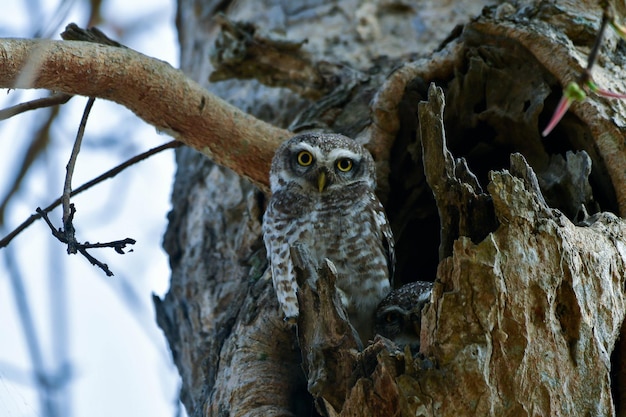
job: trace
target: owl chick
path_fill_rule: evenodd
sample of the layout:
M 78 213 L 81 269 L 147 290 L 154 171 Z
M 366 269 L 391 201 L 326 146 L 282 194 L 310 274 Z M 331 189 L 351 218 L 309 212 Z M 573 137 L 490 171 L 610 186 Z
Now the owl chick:
M 409 345 L 413 351 L 419 351 L 420 343 L 421 321 L 421 313 L 424 306 L 430 299 L 433 283 L 431 282 L 418 281 L 404 285 L 400 288 L 393 291 L 386 296 L 379 305 L 376 311 L 375 322 L 375 332 L 395 342 L 398 346 L 402 347 Z
M 263 234 L 275 290 L 281 307 L 286 319 L 292 321 L 298 316 L 297 286 L 293 263 L 290 257 L 290 247 L 296 244 L 303 246 L 318 265 L 326 258 L 332 261 L 338 271 L 336 284 L 351 323 L 364 342 L 373 336 L 374 312 L 378 304 L 390 290 L 390 278 L 393 274 L 394 260 L 393 237 L 382 205 L 374 193 L 376 186 L 375 164 L 370 153 L 353 140 L 339 134 L 305 133 L 296 136 L 283 143 L 275 153 L 270 172 L 271 197 L 263 222 Z

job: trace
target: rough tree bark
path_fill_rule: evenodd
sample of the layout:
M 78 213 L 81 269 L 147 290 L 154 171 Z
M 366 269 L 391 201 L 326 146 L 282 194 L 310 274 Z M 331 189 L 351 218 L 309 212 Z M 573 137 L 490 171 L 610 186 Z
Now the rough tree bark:
M 202 116 L 198 132 L 179 110 L 163 107 L 153 121 L 157 126 L 170 113 L 181 114 L 171 122 L 187 127 L 172 134 L 228 167 L 218 165 L 188 147 L 177 152 L 178 169 L 164 245 L 171 258 L 172 286 L 164 300 L 155 299 L 158 321 L 166 334 L 183 380 L 182 399 L 191 416 L 254 415 L 449 416 L 626 415 L 626 343 L 618 339 L 624 318 L 626 275 L 626 194 L 625 103 L 592 97 L 574 106 L 549 138 L 539 137 L 558 101 L 563 87 L 582 70 L 599 26 L 601 10 L 596 1 L 558 1 L 523 0 L 508 3 L 484 0 L 403 2 L 346 0 L 339 2 L 263 1 L 211 2 L 179 0 L 178 20 L 182 70 L 198 83 L 244 111 L 266 121 L 250 132 L 266 144 L 257 148 L 233 128 L 235 145 L 229 149 L 228 126 L 202 133 L 211 120 L 211 105 Z M 435 281 L 432 299 L 423 310 L 420 353 L 415 355 L 380 337 L 360 352 L 334 294 L 332 265 L 316 271 L 296 247 L 302 311 L 297 333 L 282 321 L 266 269 L 260 226 L 267 196 L 261 189 L 267 180 L 259 170 L 287 130 L 324 128 L 351 136 L 368 147 L 377 160 L 380 188 L 397 239 L 397 285 L 419 280 Z M 624 45 L 607 36 L 593 78 L 607 90 L 623 90 Z M 89 93 L 53 77 L 50 84 L 26 84 L 74 93 Z M 7 52 L 0 51 L 0 85 L 9 85 Z M 91 93 L 143 108 L 141 101 L 126 103 L 103 89 Z M 205 110 L 201 92 L 194 104 Z M 315 290 L 308 284 L 311 278 L 319 280 Z M 207 150 L 205 140 L 220 145 Z
M 264 254 L 258 231 L 265 197 L 243 179 L 187 151 L 180 151 L 174 209 L 165 244 L 172 258 L 172 290 L 159 306 L 159 321 L 168 337 L 183 378 L 183 399 L 191 415 L 310 415 L 314 410 L 329 415 L 614 415 L 610 373 L 618 380 L 619 354 L 610 359 L 624 315 L 624 222 L 616 216 L 625 214 L 624 104 L 593 99 L 574 106 L 553 136 L 543 141 L 538 135 L 559 100 L 560 88 L 577 75 L 592 44 L 602 13 L 595 2 L 521 2 L 481 8 L 490 2 L 471 1 L 446 5 L 428 1 L 416 6 L 398 2 L 347 2 L 310 5 L 289 2 L 260 6 L 258 1 L 217 8 L 189 0 L 179 3 L 179 23 L 184 71 L 199 79 L 257 78 L 269 88 L 250 80 L 230 80 L 207 87 L 239 107 L 277 125 L 294 128 L 324 128 L 350 135 L 368 146 L 378 161 L 381 189 L 397 238 L 400 282 L 437 279 L 431 305 L 424 310 L 421 355 L 415 358 L 380 339 L 360 354 L 349 336 L 332 299 L 303 306 L 299 335 L 302 357 L 293 331 L 281 323 L 270 282 L 262 277 Z M 594 75 L 606 88 L 620 89 L 621 47 L 609 36 L 601 53 L 606 57 Z M 417 116 L 417 107 L 431 81 L 444 88 L 447 104 L 442 117 L 436 99 Z M 310 271 L 305 262 L 301 274 L 318 274 L 323 283 L 330 271 Z M 310 293 L 303 279 L 303 297 L 323 297 L 333 292 Z M 620 387 L 614 384 L 614 393 L 619 407 Z M 431 130 L 439 123 L 439 138 Z M 328 329 L 324 338 L 316 326 Z

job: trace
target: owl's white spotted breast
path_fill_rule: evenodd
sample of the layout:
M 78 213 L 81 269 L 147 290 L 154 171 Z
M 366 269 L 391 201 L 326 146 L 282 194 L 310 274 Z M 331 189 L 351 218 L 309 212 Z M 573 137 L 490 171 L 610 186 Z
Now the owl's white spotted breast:
M 306 246 L 314 259 L 320 262 L 325 258 L 330 259 L 338 269 L 337 286 L 345 295 L 347 300 L 346 310 L 351 317 L 360 311 L 373 312 L 380 301 L 390 291 L 389 270 L 389 260 L 384 243 L 385 239 L 381 226 L 389 227 L 383 212 L 377 211 L 378 199 L 374 199 L 362 190 L 354 189 L 346 193 L 325 195 L 319 199 L 303 197 L 287 193 L 276 195 L 269 207 L 265 227 L 266 246 L 271 247 L 270 260 L 273 270 L 274 285 L 278 290 L 279 300 L 287 317 L 297 317 L 297 306 L 295 277 L 293 267 L 289 258 L 289 247 L 297 243 Z M 363 197 L 355 199 L 350 196 L 359 194 Z

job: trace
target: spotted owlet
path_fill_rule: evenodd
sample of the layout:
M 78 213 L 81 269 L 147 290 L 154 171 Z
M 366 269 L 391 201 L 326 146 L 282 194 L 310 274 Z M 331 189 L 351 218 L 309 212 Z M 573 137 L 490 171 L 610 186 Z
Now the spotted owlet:
M 419 351 L 420 344 L 421 322 L 421 316 L 422 310 L 425 304 L 430 301 L 433 286 L 432 282 L 417 281 L 412 283 L 407 284 L 389 293 L 381 302 L 376 310 L 375 329 L 376 333 L 386 337 L 395 342 L 398 346 L 403 347 L 407 345 L 414 351 Z
M 297 284 L 289 247 L 297 244 L 307 249 L 318 268 L 326 257 L 333 262 L 337 270 L 336 285 L 351 323 L 365 343 L 373 334 L 375 308 L 390 290 L 390 280 L 394 265 L 393 237 L 384 209 L 374 192 L 376 187 L 375 164 L 370 153 L 353 140 L 339 134 L 305 133 L 291 138 L 279 147 L 273 159 L 270 173 L 271 197 L 263 222 L 263 234 L 275 290 L 285 318 L 291 321 L 298 316 Z

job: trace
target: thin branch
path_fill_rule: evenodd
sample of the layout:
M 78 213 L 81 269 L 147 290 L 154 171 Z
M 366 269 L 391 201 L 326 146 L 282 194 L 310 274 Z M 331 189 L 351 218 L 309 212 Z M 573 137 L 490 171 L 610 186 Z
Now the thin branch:
M 67 243 L 66 240 L 64 233 L 59 229 L 56 229 L 45 212 L 40 208 L 38 207 L 36 211 L 44 220 L 49 227 L 54 237 L 58 238 L 57 239 L 63 243 Z
M 608 3 L 604 8 L 601 22 L 599 30 L 598 30 L 594 44 L 589 54 L 588 58 L 586 71 L 590 74 L 591 71 L 596 61 L 602 42 L 605 30 L 610 19 L 608 8 Z
M 598 30 L 594 44 L 588 56 L 586 68 L 581 71 L 575 82 L 570 82 L 563 90 L 563 94 L 548 124 L 541 134 L 545 138 L 557 125 L 568 110 L 572 103 L 576 101 L 584 101 L 588 93 L 593 92 L 598 95 L 610 98 L 616 98 L 625 99 L 626 95 L 606 90 L 599 87 L 594 81 L 592 75 L 592 70 L 598 57 L 605 31 L 609 23 L 614 22 L 614 18 L 608 2 L 603 5 L 604 9 L 600 26 Z
M 98 248 L 105 248 L 109 247 L 114 248 L 115 251 L 120 254 L 126 253 L 122 250 L 128 245 L 136 244 L 136 240 L 129 238 L 125 239 L 102 243 L 93 243 L 86 242 L 80 245 L 85 249 Z
M 592 79 L 591 73 L 594 65 L 595 65 L 603 40 L 607 25 L 611 19 L 608 8 L 608 2 L 604 8 L 601 22 L 592 48 L 588 56 L 586 69 L 582 70 L 577 80 L 578 84 L 585 87 Z
M 4 248 L 18 235 L 33 223 L 42 217 L 38 214 L 32 214 L 32 215 L 11 232 L 6 235 L 0 242 L 0 248 Z M 47 212 L 50 210 L 47 210 L 50 206 L 43 210 Z M 57 205 L 60 204 L 60 198 L 56 201 L 58 201 Z
M 10 202 L 12 197 L 19 191 L 23 184 L 28 171 L 36 160 L 46 149 L 50 141 L 50 128 L 58 116 L 60 108 L 56 107 L 50 109 L 49 113 L 45 117 L 39 117 L 43 122 L 32 135 L 32 139 L 23 155 L 19 159 L 16 164 L 17 170 L 6 194 L 2 196 L 0 203 L 0 224 L 4 224 L 6 208 Z
M 68 94 L 60 93 L 54 93 L 49 96 L 37 99 L 15 105 L 2 110 L 0 110 L 0 120 L 4 120 L 27 111 L 64 104 L 73 96 Z
M 137 155 L 112 169 L 93 179 L 82 185 L 71 192 L 72 197 L 85 191 L 107 179 L 112 178 L 127 168 L 164 150 L 176 148 L 182 146 L 182 143 L 177 141 L 171 141 L 164 144 Z M 33 214 L 16 228 L 5 236 L 0 242 L 0 249 L 6 247 L 15 237 L 37 220 L 42 219 L 41 214 Z M 52 203 L 42 210 L 46 213 L 61 205 L 62 200 L 60 196 Z
M 76 253 L 76 246 L 75 229 L 72 222 L 74 212 L 71 208 L 70 200 L 71 190 L 71 182 L 73 175 L 77 158 L 81 146 L 88 117 L 95 100 L 94 98 L 90 97 L 85 107 L 71 154 L 69 161 L 66 167 L 66 173 L 62 197 L 63 213 L 62 220 L 63 218 L 64 231 L 68 245 L 68 253 L 72 254 Z
M 108 265 L 98 260 L 87 252 L 84 248 L 78 248 L 79 252 L 93 265 L 98 267 L 104 271 L 107 276 L 114 276 L 113 272 L 109 269 Z
M 180 142 L 174 140 L 144 152 L 133 157 L 112 169 L 93 179 L 82 185 L 72 192 L 71 197 L 82 192 L 107 179 L 113 178 L 119 173 L 131 166 L 167 149 L 174 149 L 184 145 Z M 50 206 L 45 209 L 45 211 L 49 211 L 60 204 L 60 199 L 55 201 L 54 206 Z
M 81 253 L 93 265 L 97 266 L 104 271 L 107 276 L 114 276 L 113 272 L 109 269 L 108 265 L 98 260 L 86 251 L 91 248 L 101 248 L 110 247 L 120 254 L 125 254 L 123 250 L 127 245 L 136 243 L 135 239 L 129 238 L 121 240 L 104 243 L 89 244 L 88 242 L 84 243 L 80 243 L 75 240 L 73 236 L 69 238 L 63 230 L 55 228 L 45 211 L 38 207 L 36 211 L 44 220 L 49 227 L 53 236 L 61 242 L 69 245 L 72 244 L 76 251 L 72 252 L 68 249 L 68 253 Z M 70 204 L 70 210 L 69 221 L 71 221 L 75 212 L 75 208 L 73 204 Z
M 111 100 L 127 107 L 147 122 L 193 148 L 203 153 L 219 164 L 229 168 L 267 190 L 269 168 L 274 151 L 281 142 L 292 134 L 288 131 L 275 127 L 246 113 L 218 98 L 165 62 L 151 58 L 130 49 L 76 41 L 54 41 L 39 39 L 0 39 L 0 88 L 44 88 L 65 93 Z M 124 68 L 115 72 L 114 68 Z

